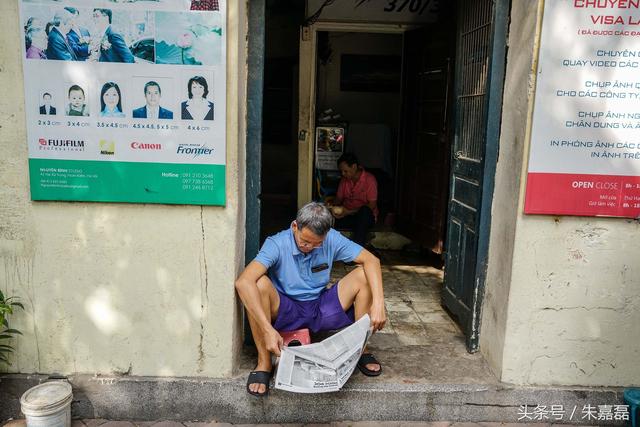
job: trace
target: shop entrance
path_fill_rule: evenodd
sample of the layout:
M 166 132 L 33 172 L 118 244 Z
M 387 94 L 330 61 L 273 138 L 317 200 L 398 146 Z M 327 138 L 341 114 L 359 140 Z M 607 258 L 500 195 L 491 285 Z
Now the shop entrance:
M 459 0 L 456 9 L 443 10 L 436 23 L 420 26 L 318 22 L 301 26 L 305 19 L 304 6 L 294 0 L 266 2 L 264 89 L 260 204 L 260 243 L 267 236 L 289 226 L 298 207 L 310 200 L 327 200 L 334 193 L 340 176 L 327 165 L 319 167 L 318 132 L 342 132 L 344 144 L 339 149 L 356 154 L 364 167 L 375 175 L 379 188 L 379 217 L 369 241 L 382 258 L 390 327 L 386 334 L 378 334 L 372 345 L 396 349 L 399 354 L 414 354 L 416 361 L 434 343 L 445 346 L 448 357 L 464 349 L 476 352 L 487 247 L 491 192 L 497 140 L 502 80 L 500 71 L 504 66 L 504 18 L 509 1 L 483 1 Z M 343 275 L 349 267 L 334 264 L 334 275 Z M 476 371 L 487 371 L 480 357 Z

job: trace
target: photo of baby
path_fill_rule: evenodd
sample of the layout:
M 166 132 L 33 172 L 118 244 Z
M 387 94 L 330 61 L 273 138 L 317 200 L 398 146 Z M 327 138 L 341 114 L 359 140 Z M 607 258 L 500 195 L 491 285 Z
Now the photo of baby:
M 76 84 L 70 86 L 68 90 L 68 100 L 69 102 L 66 107 L 66 116 L 89 116 L 89 108 L 86 99 L 85 90 L 80 86 Z

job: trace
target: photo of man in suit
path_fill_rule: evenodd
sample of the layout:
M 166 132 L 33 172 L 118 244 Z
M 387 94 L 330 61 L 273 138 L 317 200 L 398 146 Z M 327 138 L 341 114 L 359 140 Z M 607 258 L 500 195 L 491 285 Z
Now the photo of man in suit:
M 42 99 L 43 97 L 43 103 L 44 104 L 39 107 L 39 113 L 42 115 L 56 115 L 56 108 L 52 106 L 51 105 L 52 95 L 49 93 L 44 93 Z
M 90 32 L 85 28 L 83 28 L 78 25 L 79 11 L 73 7 L 64 7 L 65 10 L 73 15 L 73 17 L 70 22 L 70 30 L 66 35 L 68 44 L 70 45 L 78 60 L 83 61 L 87 60 L 91 52 L 89 44 L 90 40 Z
M 63 10 L 55 14 L 51 24 L 48 36 L 48 44 L 46 52 L 46 57 L 51 60 L 59 60 L 74 61 L 78 59 L 72 47 L 67 40 L 67 34 L 70 30 L 72 21 L 74 19 L 74 15 L 67 10 Z
M 132 110 L 132 118 L 165 119 L 173 119 L 173 112 L 160 106 L 161 92 L 160 85 L 154 81 L 148 81 L 144 87 L 144 93 L 146 102 L 145 106 Z
M 94 8 L 93 15 L 97 30 L 97 37 L 93 37 L 91 45 L 92 55 L 97 56 L 99 62 L 109 62 L 134 63 L 134 57 L 121 34 L 115 32 L 111 27 L 112 21 L 112 13 L 111 9 L 101 8 Z

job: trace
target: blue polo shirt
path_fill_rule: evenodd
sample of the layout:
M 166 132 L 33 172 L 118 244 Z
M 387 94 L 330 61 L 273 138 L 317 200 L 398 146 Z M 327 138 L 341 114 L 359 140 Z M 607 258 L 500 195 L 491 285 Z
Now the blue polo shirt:
M 330 229 L 320 247 L 313 249 L 310 253 L 305 254 L 299 250 L 295 241 L 292 227 L 267 238 L 255 259 L 267 268 L 269 277 L 278 291 L 298 301 L 316 300 L 329 281 L 333 261 L 351 262 L 362 252 L 362 247 L 348 239 L 334 229 Z M 323 269 L 324 264 L 328 267 Z

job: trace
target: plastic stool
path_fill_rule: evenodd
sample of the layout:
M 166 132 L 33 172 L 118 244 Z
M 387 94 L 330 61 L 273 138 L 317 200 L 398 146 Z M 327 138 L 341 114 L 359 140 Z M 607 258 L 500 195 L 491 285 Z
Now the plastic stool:
M 637 427 L 638 417 L 638 412 L 640 405 L 640 388 L 631 388 L 624 391 L 623 395 L 625 403 L 629 405 L 630 417 L 632 427 Z
M 284 346 L 293 346 L 306 345 L 311 343 L 309 329 L 306 328 L 293 331 L 278 331 L 282 337 L 284 342 Z

